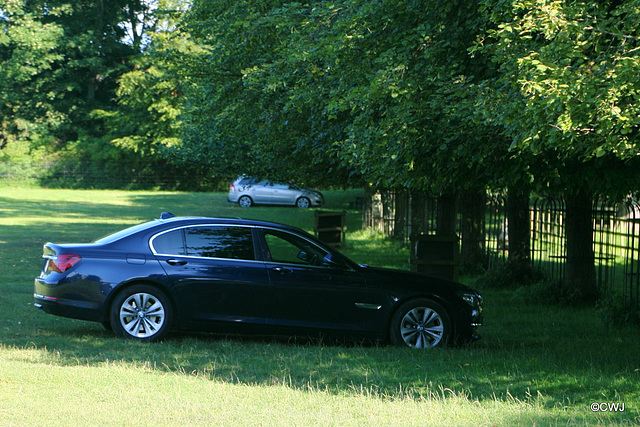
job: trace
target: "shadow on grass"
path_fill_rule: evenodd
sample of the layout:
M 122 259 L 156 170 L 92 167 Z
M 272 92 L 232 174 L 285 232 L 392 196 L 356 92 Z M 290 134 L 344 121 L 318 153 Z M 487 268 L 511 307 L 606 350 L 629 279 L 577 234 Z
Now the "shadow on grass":
M 624 335 L 599 327 L 592 331 L 599 336 L 588 336 L 588 330 L 577 329 L 572 336 L 556 337 L 553 328 L 564 331 L 589 311 L 565 313 L 552 322 L 543 321 L 552 310 L 539 311 L 538 327 L 522 330 L 520 334 L 500 332 L 500 327 L 487 328 L 485 340 L 465 347 L 422 351 L 344 341 L 321 341 L 303 338 L 294 339 L 173 333 L 162 343 L 144 344 L 116 338 L 100 325 L 49 316 L 27 305 L 26 292 L 19 293 L 20 306 L 11 308 L 0 298 L 0 307 L 8 321 L 0 331 L 0 343 L 13 348 L 39 350 L 42 364 L 100 366 L 111 363 L 118 363 L 181 375 L 197 376 L 216 381 L 252 385 L 285 385 L 296 389 L 334 393 L 362 393 L 382 398 L 432 398 L 446 391 L 468 395 L 469 400 L 535 402 L 549 408 L 604 399 L 625 401 L 640 394 L 640 376 L 637 363 L 638 337 L 624 340 Z M 505 324 L 504 328 L 513 331 L 517 321 Z M 522 306 L 522 316 L 530 316 Z M 596 345 L 606 339 L 607 346 Z

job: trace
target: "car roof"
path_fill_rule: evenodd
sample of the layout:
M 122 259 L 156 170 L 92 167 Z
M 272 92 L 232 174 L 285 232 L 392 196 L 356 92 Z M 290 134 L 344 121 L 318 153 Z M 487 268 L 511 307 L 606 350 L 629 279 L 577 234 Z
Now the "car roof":
M 249 219 L 237 218 L 190 216 L 175 216 L 172 214 L 165 212 L 161 214 L 161 218 L 138 224 L 103 237 L 93 242 L 99 244 L 109 244 L 131 236 L 151 230 L 158 231 L 171 228 L 170 225 L 183 226 L 215 223 L 219 225 L 251 226 L 258 227 L 271 227 L 285 230 L 305 233 L 304 231 L 292 226 L 273 222 Z
M 174 223 L 197 224 L 211 223 L 214 222 L 217 224 L 241 225 L 252 226 L 264 226 L 295 230 L 299 230 L 295 227 L 284 224 L 268 221 L 241 218 L 237 217 L 214 217 L 192 216 L 173 216 L 175 217 L 151 221 L 148 224 L 157 224 L 162 223 L 167 224 Z

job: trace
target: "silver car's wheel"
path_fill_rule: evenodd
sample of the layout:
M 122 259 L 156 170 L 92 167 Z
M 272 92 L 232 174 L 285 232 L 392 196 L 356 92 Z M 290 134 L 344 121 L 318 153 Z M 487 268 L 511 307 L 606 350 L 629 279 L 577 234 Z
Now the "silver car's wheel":
M 296 206 L 299 208 L 309 208 L 311 204 L 309 199 L 305 197 L 300 197 L 296 202 Z
M 393 318 L 391 326 L 391 339 L 394 344 L 414 348 L 425 349 L 437 347 L 446 344 L 450 337 L 451 333 L 451 325 L 447 314 L 443 307 L 433 301 L 424 299 L 407 302 L 397 311 Z
M 251 207 L 253 203 L 252 200 L 249 196 L 242 196 L 238 201 L 239 206 L 245 208 Z
M 126 289 L 116 297 L 111 308 L 111 326 L 116 334 L 126 338 L 136 339 L 142 341 L 155 341 L 161 339 L 168 332 L 172 318 L 172 307 L 167 297 L 159 290 L 151 286 L 139 285 Z

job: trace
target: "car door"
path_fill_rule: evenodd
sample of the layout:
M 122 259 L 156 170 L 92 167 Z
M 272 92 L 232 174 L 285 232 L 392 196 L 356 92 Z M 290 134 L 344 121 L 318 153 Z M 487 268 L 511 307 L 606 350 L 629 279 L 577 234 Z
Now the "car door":
M 273 204 L 273 183 L 267 180 L 264 180 L 252 185 L 250 189 L 250 194 L 254 202 L 258 204 Z
M 179 300 L 181 316 L 196 322 L 224 326 L 224 330 L 235 329 L 239 330 L 266 324 L 266 311 L 265 302 L 268 298 L 270 285 L 269 276 L 264 263 L 256 260 L 252 228 L 216 225 L 197 225 L 172 230 L 155 236 L 151 242 L 152 249 L 172 282 Z
M 291 190 L 289 185 L 280 184 L 274 183 L 272 186 L 272 203 L 280 205 L 293 205 L 295 202 L 295 196 L 297 192 Z
M 330 265 L 323 260 L 329 252 L 305 237 L 284 231 L 264 228 L 261 242 L 264 246 L 265 262 L 273 288 L 270 308 L 268 314 L 268 324 L 280 328 L 292 328 L 297 330 L 352 331 L 364 331 L 368 329 L 369 321 L 374 314 L 369 310 L 364 310 L 360 307 L 367 301 L 366 281 L 360 273 L 343 265 Z

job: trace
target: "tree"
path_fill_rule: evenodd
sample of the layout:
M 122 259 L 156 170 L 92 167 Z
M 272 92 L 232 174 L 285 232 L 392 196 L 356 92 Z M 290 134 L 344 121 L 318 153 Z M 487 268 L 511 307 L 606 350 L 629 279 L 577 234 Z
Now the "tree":
M 73 2 L 36 0 L 32 1 L 7 1 L 0 5 L 2 32 L 0 36 L 0 60 L 2 64 L 0 110 L 2 122 L 3 145 L 9 139 L 21 138 L 30 141 L 33 147 L 44 147 L 56 157 L 75 164 L 81 170 L 85 161 L 103 164 L 116 161 L 118 166 L 131 154 L 103 139 L 110 129 L 104 122 L 117 107 L 116 98 L 120 76 L 132 69 L 135 58 L 143 47 L 143 30 L 155 25 L 155 21 L 142 22 L 140 19 L 152 11 L 151 2 L 142 0 L 85 0 Z M 114 168 L 112 163 L 98 168 L 105 173 Z M 120 183 L 128 173 L 119 173 Z M 129 38 L 124 36 L 127 28 L 131 30 Z M 97 181 L 84 183 L 91 186 Z
M 148 8 L 135 14 L 128 9 L 131 21 L 127 25 L 132 45 L 140 49 L 140 53 L 131 59 L 132 70 L 122 74 L 118 80 L 115 102 L 109 109 L 97 109 L 92 112 L 92 116 L 104 122 L 104 131 L 100 138 L 96 138 L 91 144 L 100 147 L 101 159 L 115 169 L 127 169 L 135 172 L 135 179 L 178 188 L 206 188 L 211 182 L 202 176 L 193 176 L 186 170 L 183 174 L 181 165 L 172 164 L 172 155 L 181 142 L 182 127 L 182 106 L 190 85 L 188 77 L 182 72 L 181 61 L 201 51 L 200 47 L 193 43 L 186 33 L 181 37 L 175 37 L 176 29 L 187 6 L 183 0 L 163 0 L 155 3 L 153 11 Z
M 61 114 L 52 105 L 46 90 L 46 83 L 42 76 L 50 72 L 62 58 L 61 54 L 55 50 L 63 37 L 63 29 L 54 23 L 42 22 L 38 13 L 28 10 L 22 2 L 6 2 L 0 5 L 0 148 L 5 147 L 11 139 L 22 139 L 30 137 L 37 139 L 48 136 L 48 129 L 56 125 L 61 118 Z M 53 8 L 48 12 L 55 15 L 64 13 L 64 8 Z
M 465 186 L 470 175 L 487 184 L 499 156 L 495 127 L 476 118 L 478 84 L 491 66 L 479 55 L 471 58 L 467 52 L 480 29 L 475 6 L 464 1 L 432 2 L 393 0 L 370 2 L 359 0 L 343 0 L 338 2 L 196 2 L 187 19 L 189 32 L 208 47 L 209 52 L 187 67 L 201 93 L 194 96 L 184 148 L 192 158 L 201 153 L 216 153 L 216 161 L 206 159 L 209 168 L 230 174 L 241 169 L 276 175 L 305 176 L 304 168 L 323 169 L 338 177 L 350 176 L 381 188 L 405 188 L 443 193 Z
M 481 2 L 481 8 L 493 24 L 480 44 L 499 66 L 500 76 L 489 83 L 496 91 L 495 115 L 511 139 L 511 152 L 533 154 L 534 162 L 545 166 L 532 172 L 537 190 L 562 194 L 567 200 L 567 258 L 566 284 L 570 291 L 590 300 L 596 296 L 591 235 L 591 201 L 599 195 L 619 195 L 637 188 L 637 180 L 627 176 L 620 180 L 610 169 L 613 161 L 619 170 L 637 162 L 640 147 L 637 140 L 640 121 L 640 106 L 636 101 L 640 93 L 640 55 L 640 34 L 636 23 L 640 12 L 638 1 L 502 1 L 486 0 Z
M 186 70 L 195 85 L 187 98 L 184 143 L 176 153 L 187 164 L 199 166 L 199 172 L 228 177 L 245 173 L 303 182 L 318 181 L 318 171 L 327 172 L 326 161 L 315 151 L 313 143 L 306 145 L 317 123 L 307 116 L 308 108 L 301 111 L 287 106 L 288 91 L 287 84 L 292 78 L 287 73 L 272 81 L 275 70 L 282 68 L 284 44 L 290 31 L 270 13 L 285 2 L 218 1 L 214 2 L 196 2 L 187 17 L 187 30 L 206 50 L 186 61 Z

